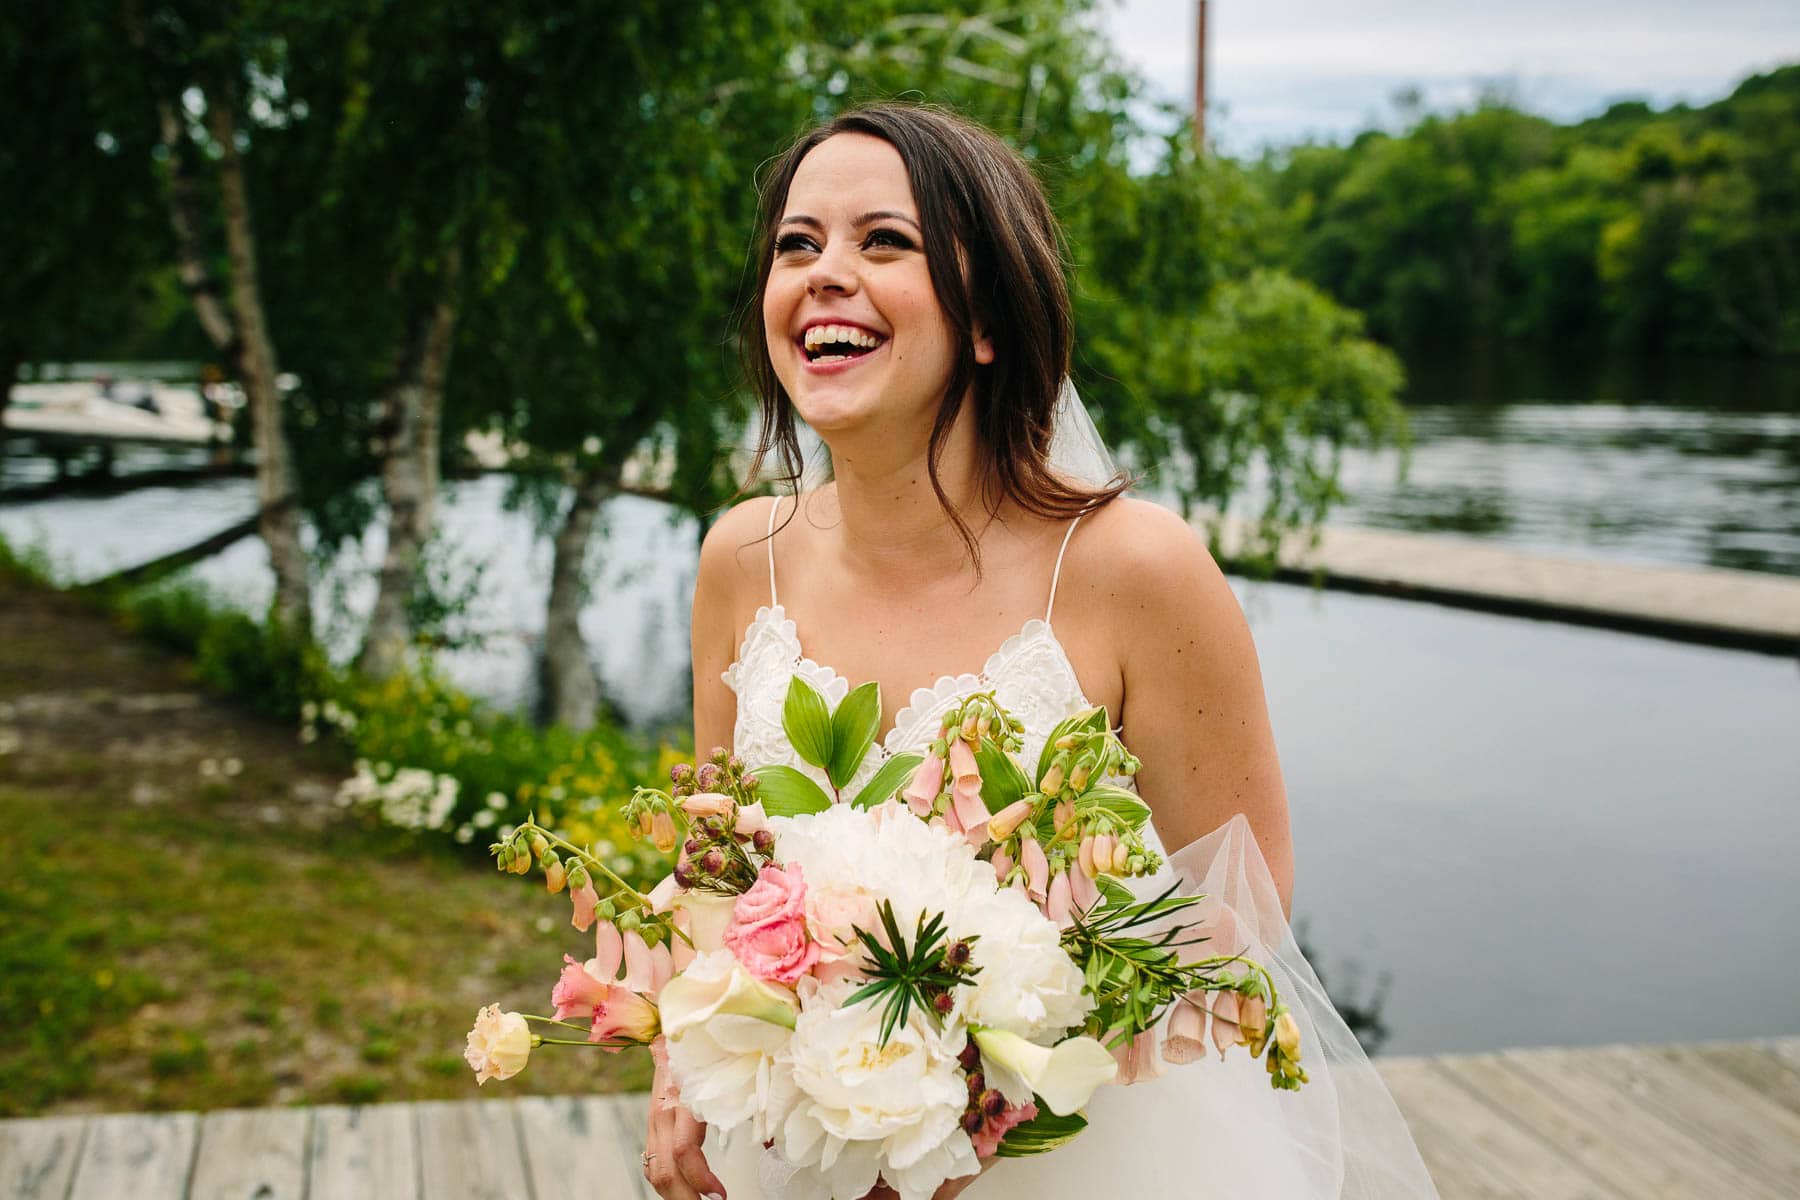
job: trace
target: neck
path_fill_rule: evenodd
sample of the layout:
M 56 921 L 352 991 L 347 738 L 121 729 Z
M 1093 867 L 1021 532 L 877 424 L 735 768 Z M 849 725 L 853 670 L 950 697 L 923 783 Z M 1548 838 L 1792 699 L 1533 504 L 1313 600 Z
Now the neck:
M 871 430 L 829 438 L 836 485 L 819 491 L 812 504 L 822 526 L 834 527 L 847 567 L 858 575 L 915 588 L 922 582 L 964 578 L 970 569 L 966 547 L 933 487 L 928 467 L 929 429 L 911 438 L 895 438 L 890 430 Z M 938 465 L 938 480 L 953 509 L 977 540 L 995 515 L 995 504 L 984 497 L 980 481 L 984 454 L 966 402 L 949 430 Z

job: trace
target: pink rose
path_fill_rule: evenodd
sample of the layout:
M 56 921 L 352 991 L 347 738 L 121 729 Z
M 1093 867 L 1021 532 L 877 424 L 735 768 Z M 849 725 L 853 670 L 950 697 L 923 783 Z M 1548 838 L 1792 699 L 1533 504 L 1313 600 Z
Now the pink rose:
M 765 864 L 756 883 L 735 902 L 732 919 L 723 936 L 723 943 L 753 976 L 792 985 L 818 962 L 822 948 L 807 936 L 805 913 L 805 883 L 798 864 L 785 868 Z

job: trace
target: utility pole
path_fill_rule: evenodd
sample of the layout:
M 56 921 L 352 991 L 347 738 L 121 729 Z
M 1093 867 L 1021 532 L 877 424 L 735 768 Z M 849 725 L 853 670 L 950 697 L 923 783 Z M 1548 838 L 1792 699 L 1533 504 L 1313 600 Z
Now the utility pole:
M 1206 136 L 1206 65 L 1208 0 L 1197 0 L 1197 28 L 1194 97 L 1193 133 L 1197 152 L 1203 156 L 1207 153 Z

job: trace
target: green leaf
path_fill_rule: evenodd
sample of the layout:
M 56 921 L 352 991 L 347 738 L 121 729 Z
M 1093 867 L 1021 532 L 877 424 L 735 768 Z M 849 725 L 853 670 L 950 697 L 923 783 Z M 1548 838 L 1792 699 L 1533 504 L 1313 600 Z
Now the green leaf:
M 827 773 L 835 787 L 844 787 L 861 763 L 875 739 L 881 711 L 879 684 L 870 681 L 852 690 L 839 705 L 830 722 L 831 755 Z
M 1012 758 L 992 738 L 983 738 L 975 752 L 976 762 L 982 778 L 982 799 L 989 812 L 997 813 L 1032 790 L 1032 784 Z
M 923 754 L 907 752 L 896 755 L 885 763 L 850 802 L 854 807 L 867 809 L 888 800 L 909 780 L 924 759 Z
M 1086 1118 L 1080 1113 L 1058 1116 L 1041 1107 L 1039 1115 L 1014 1127 L 1005 1134 L 996 1152 L 999 1157 L 1028 1157 L 1048 1152 L 1068 1143 L 1081 1133 L 1087 1126 Z
M 1137 796 L 1126 790 L 1110 785 L 1102 785 L 1089 789 L 1083 796 L 1083 805 L 1090 803 L 1111 813 L 1135 831 L 1141 830 L 1150 817 L 1150 810 Z
M 782 721 L 784 731 L 804 762 L 824 769 L 832 758 L 832 722 L 824 697 L 806 680 L 796 676 L 791 679 L 784 705 Z
M 777 765 L 755 769 L 753 773 L 758 781 L 756 796 L 768 815 L 788 817 L 824 811 L 831 807 L 831 799 L 814 780 L 792 767 Z
M 1055 743 L 1066 734 L 1080 732 L 1099 732 L 1110 727 L 1105 707 L 1097 706 L 1066 718 L 1052 729 L 1042 748 L 1034 776 L 1037 781 L 1043 779 L 1056 752 Z
M 1096 878 L 1096 883 L 1102 898 L 1101 905 L 1101 912 L 1108 910 L 1136 904 L 1137 896 L 1111 876 L 1101 875 Z

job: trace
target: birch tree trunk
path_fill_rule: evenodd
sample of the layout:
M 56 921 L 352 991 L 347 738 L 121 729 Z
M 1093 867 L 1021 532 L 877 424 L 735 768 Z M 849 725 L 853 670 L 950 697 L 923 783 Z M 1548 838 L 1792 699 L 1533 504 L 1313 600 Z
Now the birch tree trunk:
M 584 570 L 587 552 L 600 505 L 615 493 L 621 470 L 616 465 L 591 469 L 576 478 L 573 499 L 554 538 L 554 554 L 541 667 L 540 717 L 547 724 L 558 724 L 577 730 L 591 726 L 604 696 L 578 621 L 586 593 Z
M 377 451 L 388 518 L 386 546 L 379 575 L 377 596 L 357 666 L 371 677 L 386 678 L 402 666 L 414 635 L 410 612 L 425 545 L 430 536 L 439 486 L 442 404 L 457 311 L 455 297 L 460 278 L 460 255 L 453 251 L 446 263 L 438 300 L 409 320 L 392 383 L 383 393 Z
M 276 580 L 275 612 L 283 627 L 308 639 L 312 636 L 310 592 L 292 457 L 284 429 L 275 350 L 267 326 L 261 297 L 252 216 L 235 123 L 235 97 L 229 89 L 206 104 L 207 127 L 219 150 L 221 208 L 231 269 L 230 290 L 235 326 L 239 375 L 250 408 L 254 441 L 258 454 L 259 531 L 267 546 Z

